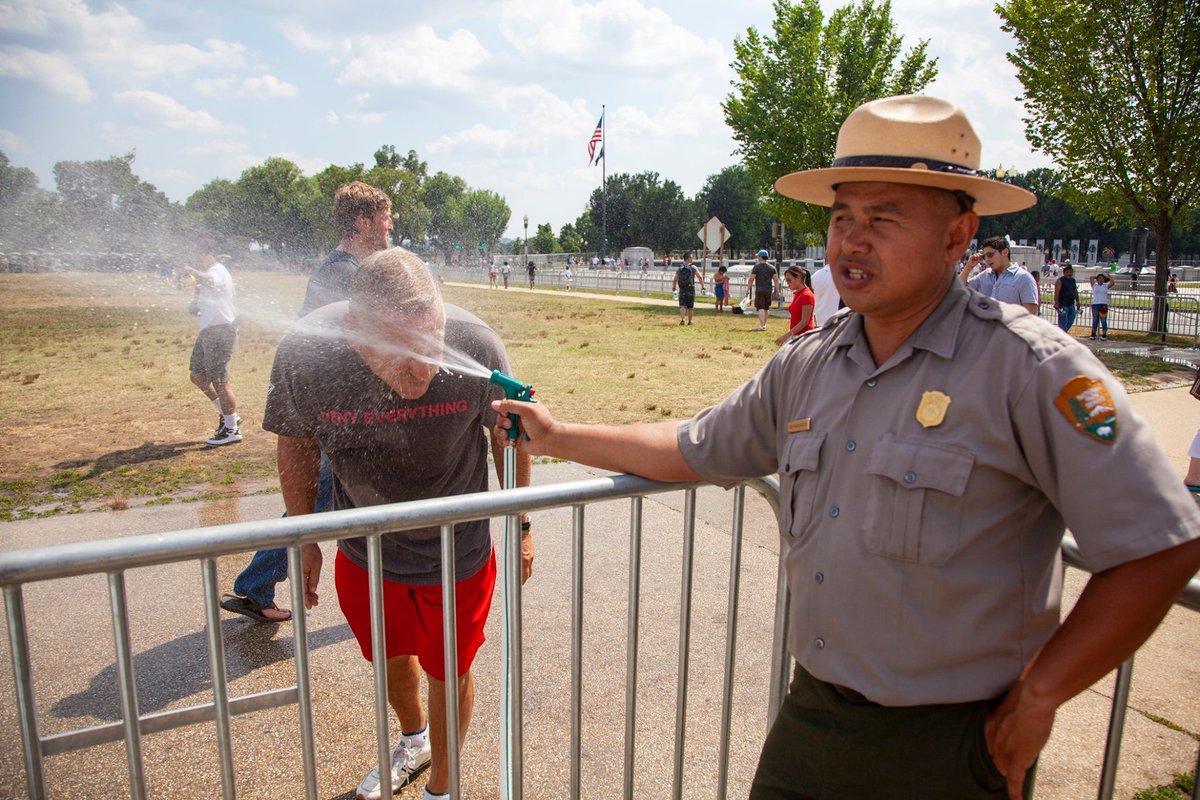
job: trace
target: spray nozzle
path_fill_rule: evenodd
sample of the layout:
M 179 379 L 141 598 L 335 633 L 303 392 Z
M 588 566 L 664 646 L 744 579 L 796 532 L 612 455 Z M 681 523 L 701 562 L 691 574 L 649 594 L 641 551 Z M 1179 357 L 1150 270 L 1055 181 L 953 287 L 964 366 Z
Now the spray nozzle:
M 531 384 L 525 384 L 495 369 L 490 376 L 490 382 L 499 385 L 505 393 L 506 398 L 528 402 L 536 402 L 533 397 L 534 390 Z M 508 431 L 509 439 L 516 439 L 519 435 L 519 415 L 510 413 L 508 418 L 512 424 Z

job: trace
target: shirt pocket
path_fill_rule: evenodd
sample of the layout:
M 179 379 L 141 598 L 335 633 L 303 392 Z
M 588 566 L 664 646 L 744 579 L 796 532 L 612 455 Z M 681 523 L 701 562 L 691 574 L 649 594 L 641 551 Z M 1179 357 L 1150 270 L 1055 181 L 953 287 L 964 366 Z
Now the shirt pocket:
M 887 434 L 875 444 L 867 468 L 870 477 L 863 533 L 866 549 L 873 554 L 909 563 L 942 567 L 959 548 L 963 497 L 975 460 L 974 454 L 961 448 Z
M 820 450 L 826 438 L 826 433 L 790 434 L 783 443 L 779 456 L 781 512 L 781 529 L 791 537 L 799 537 L 810 521 L 817 490 L 818 468 L 820 464 Z

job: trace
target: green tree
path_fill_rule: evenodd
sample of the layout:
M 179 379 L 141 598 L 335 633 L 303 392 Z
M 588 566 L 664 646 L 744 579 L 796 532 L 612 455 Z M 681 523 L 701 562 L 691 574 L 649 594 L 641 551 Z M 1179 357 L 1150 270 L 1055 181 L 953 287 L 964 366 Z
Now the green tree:
M 0 206 L 6 206 L 10 204 L 38 188 L 38 180 L 34 172 L 28 168 L 12 166 L 6 154 L 0 151 Z
M 214 179 L 190 195 L 185 202 L 185 208 L 199 218 L 204 228 L 224 239 L 234 236 L 240 228 L 239 219 L 242 213 L 239 196 L 235 184 L 231 181 L 224 179 Z
M 565 223 L 560 229 L 558 238 L 559 252 L 572 253 L 578 253 L 582 252 L 584 244 L 582 235 L 580 233 L 572 223 Z
M 461 234 L 457 229 L 452 206 L 468 189 L 466 182 L 462 178 L 439 171 L 424 182 L 421 191 L 421 200 L 430 213 L 428 232 L 431 244 L 442 253 L 448 264 L 455 253 L 454 244 L 466 244 L 462 240 L 454 238 Z
M 71 210 L 64 219 L 70 226 L 70 238 L 60 246 L 76 251 L 140 253 L 145 252 L 165 252 L 177 247 L 176 240 L 180 225 L 180 209 L 153 185 L 139 179 L 132 168 L 136 155 L 132 151 L 122 156 L 113 156 L 106 160 L 57 162 L 53 168 L 57 190 L 63 205 Z M 77 222 L 70 222 L 73 215 Z
M 1193 0 L 1083 0 L 1065 4 L 1056 0 L 1010 0 L 995 7 L 1018 44 L 1009 57 L 1024 88 L 1026 136 L 1030 143 L 1053 158 L 1065 177 L 1064 194 L 1098 219 L 1114 222 L 1142 221 L 1155 233 L 1157 262 L 1154 330 L 1165 330 L 1165 299 L 1172 229 L 1200 199 L 1200 154 L 1195 133 L 1200 129 L 1200 5 Z
M 697 196 L 697 201 L 703 208 L 705 221 L 715 215 L 725 224 L 730 234 L 725 250 L 730 253 L 756 250 L 771 238 L 771 217 L 762 207 L 760 192 L 751 179 L 744 165 L 737 164 L 727 167 L 718 173 L 710 176 Z
M 926 39 L 904 53 L 902 37 L 897 34 L 889 3 L 866 0 L 839 8 L 825 22 L 818 0 L 774 0 L 773 36 L 765 36 L 753 28 L 734 40 L 736 87 L 722 106 L 752 181 L 764 199 L 766 210 L 797 230 L 823 235 L 828 223 L 828 210 L 790 200 L 773 191 L 776 179 L 793 171 L 828 166 L 833 157 L 839 127 L 849 113 L 863 102 L 885 96 L 920 92 L 936 75 L 936 59 L 928 58 Z
M 383 145 L 373 154 L 377 167 L 390 167 L 405 170 L 413 174 L 416 178 L 418 185 L 422 184 L 428 176 L 426 162 L 419 159 L 415 150 L 410 149 L 406 156 L 400 157 L 393 145 Z
M 610 252 L 615 254 L 630 246 L 647 246 L 659 252 L 692 247 L 695 232 L 702 223 L 696 204 L 684 196 L 680 187 L 672 180 L 663 181 L 657 172 L 644 172 L 635 174 L 620 173 L 607 177 L 607 230 Z M 598 188 L 593 191 L 587 208 L 574 225 L 588 250 L 599 250 L 601 242 L 602 190 Z
M 459 233 L 457 240 L 463 242 L 464 248 L 470 247 L 469 252 L 483 256 L 493 253 L 511 218 L 511 211 L 505 200 L 495 192 L 483 189 L 469 189 L 449 203 L 453 228 Z
M 260 243 L 269 245 L 279 255 L 287 249 L 310 251 L 320 248 L 322 237 L 311 226 L 320 193 L 316 181 L 306 179 L 297 165 L 287 159 L 271 157 L 259 165 L 246 168 L 235 183 L 238 196 L 237 205 L 240 212 L 239 233 Z
M 529 242 L 530 252 L 542 254 L 550 254 L 558 252 L 562 252 L 558 240 L 553 231 L 552 226 L 548 223 L 538 224 L 535 236 L 531 238 Z
M 416 243 L 423 243 L 431 217 L 430 211 L 422 202 L 418 176 L 404 167 L 384 166 L 376 166 L 367 172 L 364 177 L 365 182 L 386 192 L 391 200 L 395 238 L 398 243 L 406 239 Z

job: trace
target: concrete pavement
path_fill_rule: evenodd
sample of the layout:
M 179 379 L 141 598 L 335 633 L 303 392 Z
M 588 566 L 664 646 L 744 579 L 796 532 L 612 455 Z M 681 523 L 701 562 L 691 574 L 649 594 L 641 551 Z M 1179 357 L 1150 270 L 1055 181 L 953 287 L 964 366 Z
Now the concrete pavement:
M 620 797 L 623 759 L 629 504 L 618 501 L 586 507 L 583 796 Z M 90 576 L 27 586 L 25 594 L 40 724 L 45 734 L 119 720 L 111 630 L 104 577 Z M 525 592 L 526 797 L 565 798 L 568 772 L 570 510 L 565 508 L 536 514 L 537 569 Z M 647 499 L 644 508 L 635 786 L 642 797 L 669 795 L 675 710 L 683 496 L 677 493 Z M 1176 608 L 1138 655 L 1116 797 L 1125 797 L 1194 768 L 1200 732 L 1200 614 Z M 211 701 L 198 565 L 180 564 L 132 571 L 127 577 L 141 712 L 145 713 Z M 346 797 L 373 763 L 374 747 L 371 674 L 337 608 L 327 566 L 321 603 L 309 616 L 320 797 Z M 707 487 L 699 495 L 683 796 L 710 797 L 716 774 L 715 752 L 728 582 L 730 493 Z M 744 797 L 764 732 L 778 538 L 766 503 L 748 494 L 730 772 L 730 797 Z M 0 551 L 274 517 L 283 510 L 277 494 L 259 494 L 240 498 L 92 513 L 0 524 Z M 1109 676 L 1063 707 L 1040 763 L 1037 798 L 1057 799 L 1095 796 L 1113 682 Z M 246 799 L 302 796 L 297 713 L 294 706 L 234 718 L 233 727 L 238 795 Z M 150 797 L 221 795 L 214 726 L 202 725 L 144 737 Z M 231 692 L 244 694 L 293 684 L 291 625 L 259 625 L 226 613 L 222 622 Z M 462 766 L 465 797 L 497 798 L 499 613 L 494 609 L 476 670 L 478 700 Z M 49 797 L 100 798 L 129 795 L 122 743 L 46 758 Z M 1133 407 L 1146 418 L 1180 475 L 1186 467 L 1185 447 L 1200 420 L 1200 405 L 1182 388 L 1134 394 Z M 25 792 L 10 668 L 0 668 L 0 797 L 23 797 Z M 554 483 L 596 474 L 574 464 L 550 463 L 535 468 L 535 483 Z M 219 583 L 227 588 L 247 557 L 229 556 L 218 560 Z M 1067 581 L 1068 607 L 1086 578 L 1071 569 Z M 1138 476 L 1115 475 L 1111 486 L 1097 487 L 1098 498 Z M 401 796 L 419 797 L 420 781 Z M 0 657 L 10 660 L 6 635 Z

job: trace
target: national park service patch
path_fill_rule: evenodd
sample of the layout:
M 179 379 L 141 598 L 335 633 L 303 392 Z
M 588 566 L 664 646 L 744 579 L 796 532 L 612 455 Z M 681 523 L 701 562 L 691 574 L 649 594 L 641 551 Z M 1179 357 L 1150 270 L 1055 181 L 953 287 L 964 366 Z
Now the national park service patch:
M 1104 444 L 1111 444 L 1115 441 L 1117 433 L 1117 422 L 1115 405 L 1106 387 L 1098 380 L 1081 375 L 1071 379 L 1063 386 L 1054 402 L 1061 414 L 1079 431 Z

